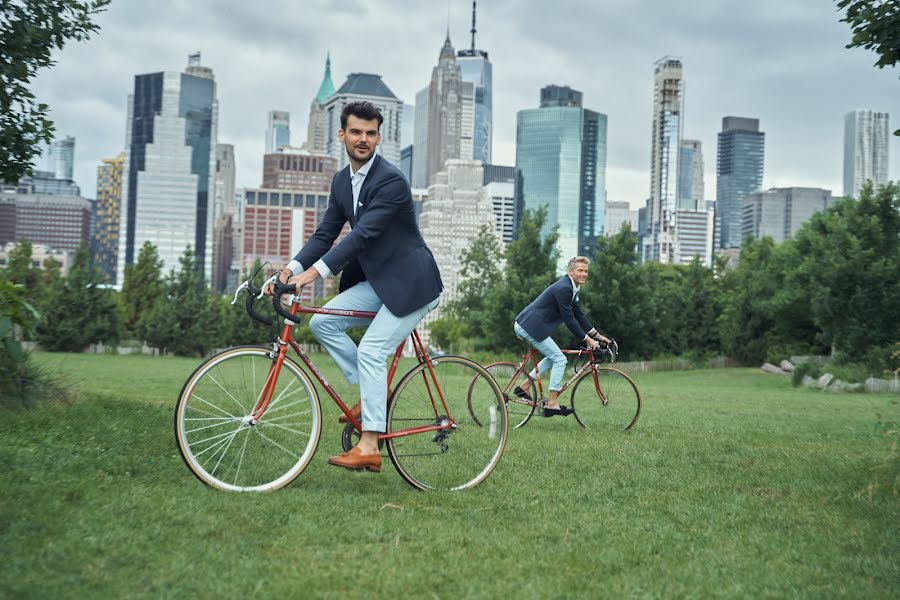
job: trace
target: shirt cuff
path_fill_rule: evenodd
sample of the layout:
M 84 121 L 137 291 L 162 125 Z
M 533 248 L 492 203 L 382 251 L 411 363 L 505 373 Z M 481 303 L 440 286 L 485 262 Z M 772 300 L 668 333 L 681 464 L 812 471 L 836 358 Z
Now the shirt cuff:
M 333 275 L 333 274 L 329 268 L 324 262 L 324 261 L 320 259 L 313 266 L 319 273 L 323 278 L 329 277 Z
M 591 337 L 599 333 L 597 331 L 595 328 L 593 328 L 586 334 Z
M 287 268 L 291 269 L 293 274 L 296 275 L 304 271 L 305 270 L 299 261 L 292 260 L 288 263 Z

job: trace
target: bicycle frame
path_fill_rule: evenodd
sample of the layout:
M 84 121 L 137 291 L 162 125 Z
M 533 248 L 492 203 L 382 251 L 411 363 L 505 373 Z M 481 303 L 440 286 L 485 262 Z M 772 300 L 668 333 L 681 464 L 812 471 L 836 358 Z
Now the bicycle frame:
M 524 404 L 532 404 L 529 402 L 524 402 L 516 396 L 510 396 L 511 389 L 517 379 L 520 375 L 524 374 L 530 359 L 534 367 L 534 372 L 537 374 L 534 380 L 539 393 L 539 398 L 544 398 L 544 393 L 541 381 L 541 376 L 538 367 L 537 353 L 536 349 L 531 348 L 526 354 L 522 355 L 522 361 L 518 364 L 515 372 L 503 391 L 503 395 L 509 400 L 520 402 Z M 559 391 L 560 395 L 577 379 L 584 373 L 587 368 L 593 368 L 594 364 L 592 360 L 588 360 L 581 368 L 577 369 L 573 376 L 566 382 L 563 385 Z M 581 356 L 585 355 L 593 357 L 590 350 L 570 350 L 566 349 L 560 351 L 565 355 Z M 600 383 L 595 369 L 593 369 L 593 379 L 596 391 L 606 404 L 606 397 L 600 388 Z
M 361 431 L 361 422 L 353 416 L 351 411 L 306 354 L 300 348 L 293 336 L 293 324 L 286 319 L 281 333 L 274 345 L 273 352 L 277 351 L 277 355 L 264 385 L 263 390 L 251 414 L 251 423 L 258 422 L 270 404 L 279 374 L 289 347 L 293 348 L 299 357 L 348 419 L 357 431 Z M 457 424 L 450 412 L 434 372 L 432 362 L 416 329 L 410 335 L 416 356 L 420 363 L 425 362 L 433 384 L 430 384 L 423 370 L 422 375 L 436 416 L 439 412 L 438 403 L 443 407 L 443 414 L 447 415 L 448 423 L 402 429 L 379 435 L 379 440 L 383 440 L 432 431 L 457 428 Z M 302 306 L 296 302 L 292 302 L 290 312 L 293 317 L 299 313 L 332 315 L 356 318 L 373 319 L 378 314 L 374 312 Z M 397 346 L 387 377 L 388 396 L 390 396 L 391 385 L 405 344 L 405 340 Z M 436 389 L 436 395 L 431 387 Z

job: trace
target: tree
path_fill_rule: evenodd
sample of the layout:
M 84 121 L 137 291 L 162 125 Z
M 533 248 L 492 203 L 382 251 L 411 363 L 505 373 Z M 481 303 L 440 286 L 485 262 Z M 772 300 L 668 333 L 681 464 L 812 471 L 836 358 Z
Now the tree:
M 636 251 L 637 235 L 626 223 L 619 233 L 611 237 L 598 238 L 588 280 L 583 291 L 580 295 L 585 313 L 598 330 L 615 338 L 620 345 L 620 350 L 624 359 L 648 358 L 661 353 L 655 337 L 658 328 L 654 294 L 650 287 L 649 271 L 640 265 Z
M 38 143 L 49 143 L 53 140 L 54 126 L 48 115 L 48 105 L 38 102 L 28 85 L 40 69 L 54 65 L 51 51 L 62 49 L 69 40 L 84 41 L 99 28 L 91 19 L 104 10 L 111 0 L 93 0 L 85 3 L 72 0 L 10 0 L 2 3 L 0 14 L 0 112 L 0 181 L 16 181 L 23 175 L 30 172 L 32 159 L 38 154 Z
M 9 281 L 23 286 L 27 300 L 33 304 L 40 299 L 40 269 L 33 264 L 33 248 L 31 242 L 26 239 L 21 239 L 9 254 L 6 276 Z
M 122 286 L 122 291 L 119 297 L 120 303 L 120 312 L 125 335 L 134 336 L 138 334 L 138 324 L 142 316 L 150 311 L 162 294 L 163 290 L 162 270 L 163 262 L 159 257 L 155 246 L 146 240 L 140 249 L 136 263 L 126 266 Z
M 808 286 L 797 279 L 800 255 L 793 239 L 776 246 L 770 237 L 759 240 L 746 239 L 742 249 L 738 266 L 723 278 L 724 307 L 720 320 L 720 331 L 724 351 L 729 356 L 746 364 L 758 364 L 768 358 L 774 359 L 796 353 L 821 352 L 823 348 L 819 339 L 820 330 L 813 321 L 810 310 Z
M 118 323 L 118 314 L 112 290 L 99 287 L 103 277 L 99 270 L 91 265 L 86 244 L 82 243 L 75 252 L 72 263 L 61 290 L 56 290 L 44 305 L 44 319 L 37 329 L 38 341 L 44 349 L 52 351 L 80 351 L 92 343 L 117 341 Z
M 879 68 L 896 65 L 900 60 L 900 0 L 839 0 L 837 4 L 839 9 L 846 9 L 846 15 L 841 21 L 850 24 L 853 36 L 847 48 L 861 47 L 874 50 L 879 57 L 875 64 Z M 900 128 L 893 133 L 900 137 Z
M 801 259 L 797 276 L 798 284 L 809 297 L 812 316 L 826 343 L 847 354 L 862 357 L 873 347 L 883 347 L 900 340 L 900 187 L 890 183 L 874 194 L 868 182 L 862 189 L 859 200 L 846 199 L 833 204 L 825 212 L 816 214 L 796 235 L 796 246 Z
M 206 282 L 198 267 L 195 253 L 189 246 L 180 258 L 178 271 L 172 270 L 166 278 L 164 292 L 150 310 L 141 317 L 138 328 L 143 338 L 151 345 L 179 355 L 202 355 L 215 345 L 214 336 L 207 335 L 209 331 L 215 331 L 219 311 L 210 311 Z
M 687 267 L 682 269 L 679 289 L 677 293 L 679 310 L 679 315 L 675 325 L 674 341 L 677 355 L 686 352 L 700 355 L 719 352 L 721 348 L 718 320 L 722 310 L 720 289 L 714 276 L 713 270 L 701 264 L 698 256 Z

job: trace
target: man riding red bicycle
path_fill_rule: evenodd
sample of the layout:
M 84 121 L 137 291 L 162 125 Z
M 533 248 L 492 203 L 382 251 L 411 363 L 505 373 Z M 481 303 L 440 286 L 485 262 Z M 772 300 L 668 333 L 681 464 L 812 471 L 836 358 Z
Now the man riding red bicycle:
M 565 356 L 556 343 L 550 336 L 561 323 L 565 323 L 571 332 L 591 349 L 597 348 L 600 342 L 609 344 L 611 339 L 599 334 L 581 310 L 578 293 L 588 278 L 590 259 L 583 256 L 577 256 L 568 261 L 567 274 L 548 287 L 530 304 L 517 315 L 514 325 L 515 334 L 529 343 L 545 357 L 538 365 L 538 373 L 551 372 L 547 402 L 543 410 L 543 417 L 568 416 L 574 409 L 559 404 L 558 398 L 567 362 Z M 513 391 L 517 396 L 529 400 L 533 381 L 537 374 L 533 369 L 528 380 Z

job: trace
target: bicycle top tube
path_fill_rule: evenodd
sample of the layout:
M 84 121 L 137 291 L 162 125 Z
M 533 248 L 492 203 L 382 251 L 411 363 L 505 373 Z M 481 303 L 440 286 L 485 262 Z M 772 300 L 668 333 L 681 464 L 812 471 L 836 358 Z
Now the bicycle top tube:
M 359 311 L 344 309 L 333 309 L 321 307 L 304 306 L 296 303 L 295 313 L 322 314 L 357 318 L 370 319 L 374 319 L 378 313 L 369 311 Z

